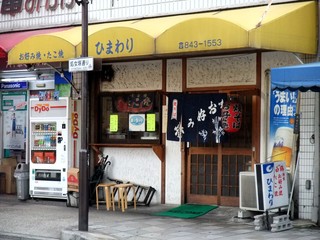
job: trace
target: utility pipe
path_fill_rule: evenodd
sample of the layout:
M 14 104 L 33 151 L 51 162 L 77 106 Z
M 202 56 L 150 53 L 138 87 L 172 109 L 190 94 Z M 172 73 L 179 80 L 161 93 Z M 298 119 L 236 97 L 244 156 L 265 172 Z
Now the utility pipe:
M 81 86 L 81 119 L 82 123 L 81 128 L 81 148 L 79 152 L 79 208 L 78 227 L 80 231 L 88 231 L 88 223 L 89 201 L 89 169 L 88 146 L 88 95 L 88 71 L 81 72 L 82 79 Z M 88 8 L 89 0 L 84 0 L 80 1 L 78 0 L 77 3 L 82 4 L 82 57 L 88 57 Z

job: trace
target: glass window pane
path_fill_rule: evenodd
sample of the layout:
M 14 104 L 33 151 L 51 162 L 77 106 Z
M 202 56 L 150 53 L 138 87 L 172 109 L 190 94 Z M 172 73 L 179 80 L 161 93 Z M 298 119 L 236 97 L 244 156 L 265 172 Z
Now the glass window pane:
M 100 99 L 99 128 L 100 143 L 130 143 L 135 144 L 140 143 L 159 144 L 161 135 L 161 94 L 154 92 L 143 92 L 139 93 L 109 93 L 101 95 Z

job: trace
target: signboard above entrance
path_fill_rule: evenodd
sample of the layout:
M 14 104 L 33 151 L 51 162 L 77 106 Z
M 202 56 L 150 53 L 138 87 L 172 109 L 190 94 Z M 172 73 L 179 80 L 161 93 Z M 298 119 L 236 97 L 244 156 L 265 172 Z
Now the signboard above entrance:
M 9 0 L 3 0 L 2 3 L 0 13 L 3 15 L 9 15 L 13 16 L 22 12 L 23 11 L 25 11 L 30 14 L 33 14 L 34 12 L 35 11 L 39 13 L 41 8 L 46 10 L 44 11 L 49 11 L 53 12 L 57 10 L 60 6 L 61 11 L 65 8 L 69 9 L 73 9 L 75 5 L 75 0 L 70 0 L 69 2 L 62 0 L 61 0 L 60 5 L 58 1 L 59 0 L 54 0 L 52 5 L 51 0 L 46 0 L 44 5 L 42 7 L 41 4 L 42 4 L 41 0 L 31 0 L 26 1 L 18 0 L 13 1 Z

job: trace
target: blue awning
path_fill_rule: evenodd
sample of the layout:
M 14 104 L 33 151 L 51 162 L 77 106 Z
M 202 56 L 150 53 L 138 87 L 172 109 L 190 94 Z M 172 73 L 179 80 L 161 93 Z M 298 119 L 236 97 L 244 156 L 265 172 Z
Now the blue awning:
M 279 89 L 283 89 L 296 90 L 305 91 L 312 90 L 310 91 L 320 92 L 320 61 L 315 63 L 306 64 L 300 65 L 283 67 L 275 68 L 271 69 L 271 77 L 272 89 L 278 88 Z

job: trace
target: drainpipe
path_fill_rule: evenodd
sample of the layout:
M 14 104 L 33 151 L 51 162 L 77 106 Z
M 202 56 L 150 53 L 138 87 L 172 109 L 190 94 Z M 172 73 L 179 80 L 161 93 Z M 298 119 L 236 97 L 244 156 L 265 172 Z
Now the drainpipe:
M 314 208 L 313 215 L 316 215 L 315 219 L 311 219 L 316 221 L 313 222 L 316 222 L 320 227 L 320 211 L 319 207 L 320 197 L 319 193 L 320 191 L 319 181 L 320 169 L 320 161 L 319 156 L 320 152 L 319 139 L 320 141 L 319 132 L 319 120 L 320 116 L 319 103 L 319 93 L 316 93 L 315 100 L 315 117 L 314 115 L 315 121 L 315 131 L 314 138 L 315 136 L 314 161 L 314 169 L 315 173 L 314 182 Z M 320 26 L 320 0 L 318 0 L 318 5 L 317 3 L 318 11 L 317 10 L 318 18 L 318 37 L 317 56 L 317 61 L 319 61 L 320 57 Z
M 320 213 L 319 204 L 320 200 L 319 191 L 320 193 L 319 185 L 319 181 L 320 161 L 319 156 L 320 152 L 319 139 L 320 141 L 319 132 L 319 124 L 320 112 L 319 107 L 320 109 L 319 97 L 319 93 L 315 93 L 315 108 L 314 125 L 315 123 L 314 131 L 315 129 L 314 136 L 314 192 L 313 197 L 314 195 L 314 201 L 312 215 L 312 221 L 320 225 L 319 218 L 320 220 Z
M 314 201 L 313 205 L 312 218 L 311 220 L 319 225 L 320 225 L 319 218 L 320 220 L 320 211 L 319 206 L 320 198 L 319 194 L 320 190 L 319 187 L 320 164 L 320 160 L 319 156 L 320 152 L 319 139 L 320 139 L 319 134 L 319 120 L 320 114 L 319 93 L 316 93 L 315 100 L 316 100 L 314 116 L 314 167 L 314 186 L 313 201 Z

